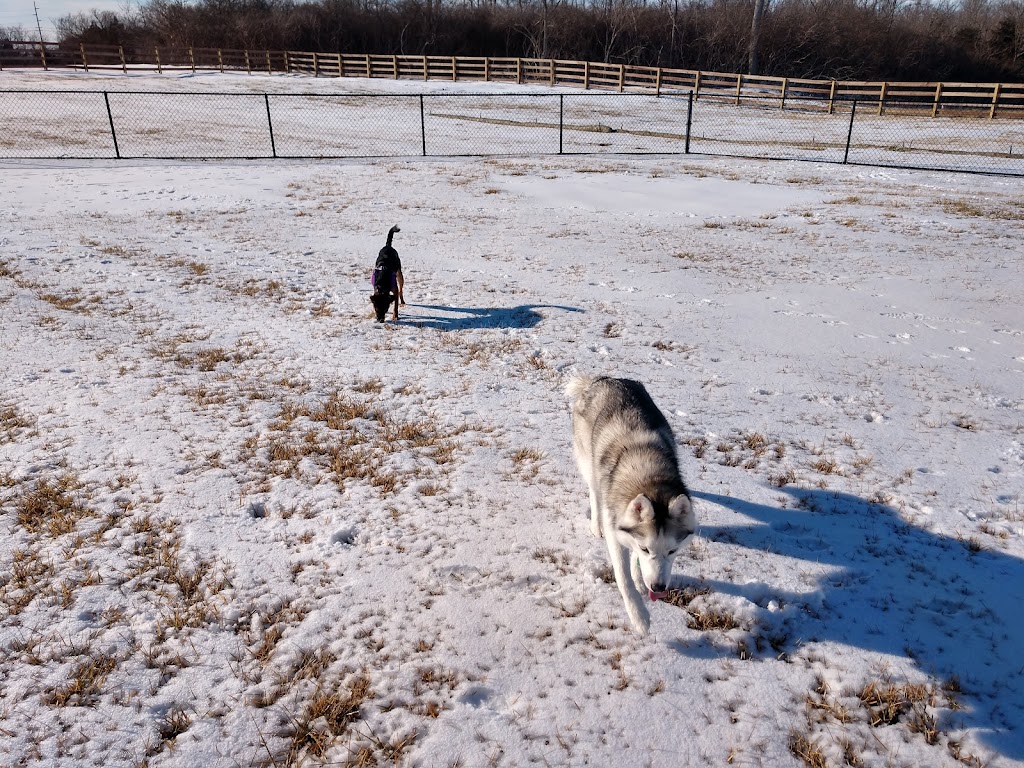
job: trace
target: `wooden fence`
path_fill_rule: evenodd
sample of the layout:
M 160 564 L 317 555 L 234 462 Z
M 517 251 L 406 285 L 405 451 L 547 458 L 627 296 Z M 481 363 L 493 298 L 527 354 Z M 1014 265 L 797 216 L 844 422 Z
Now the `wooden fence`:
M 0 70 L 29 67 L 116 70 L 203 70 L 300 73 L 312 76 L 496 82 L 652 93 L 693 92 L 695 97 L 777 104 L 780 109 L 797 100 L 805 109 L 809 103 L 831 112 L 838 100 L 877 105 L 878 114 L 895 111 L 919 114 L 1024 118 L 1024 84 L 978 83 L 837 81 L 773 77 L 653 67 L 547 59 L 386 55 L 254 50 L 67 45 L 56 43 L 13 42 L 0 44 Z

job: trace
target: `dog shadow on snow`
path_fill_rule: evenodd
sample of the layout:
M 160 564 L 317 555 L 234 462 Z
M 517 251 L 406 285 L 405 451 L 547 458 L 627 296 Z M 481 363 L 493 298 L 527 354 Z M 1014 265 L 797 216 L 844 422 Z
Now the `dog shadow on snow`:
M 894 510 L 851 495 L 825 491 L 782 488 L 793 500 L 776 507 L 711 493 L 692 492 L 695 498 L 735 512 L 737 524 L 701 526 L 700 535 L 707 540 L 795 560 L 790 567 L 805 572 L 809 591 L 787 592 L 762 582 L 743 584 L 676 576 L 677 587 L 687 584 L 711 587 L 716 593 L 742 596 L 757 605 L 757 631 L 782 642 L 782 650 L 790 654 L 809 642 L 829 642 L 906 658 L 917 668 L 943 682 L 955 676 L 963 687 L 966 709 L 956 713 L 955 721 L 975 729 L 983 744 L 1012 760 L 1024 759 L 1024 564 L 1022 560 L 977 544 L 931 533 L 902 520 Z M 707 655 L 709 644 L 676 648 L 683 654 Z M 768 610 L 771 600 L 783 607 L 781 611 Z
M 573 307 L 553 305 L 522 305 L 511 307 L 458 307 L 438 305 L 408 304 L 399 322 L 420 327 L 451 331 L 484 328 L 515 328 L 519 329 L 536 327 L 545 317 L 539 310 L 546 309 L 558 310 L 566 312 L 583 312 L 584 310 Z M 419 314 L 422 310 L 431 314 Z

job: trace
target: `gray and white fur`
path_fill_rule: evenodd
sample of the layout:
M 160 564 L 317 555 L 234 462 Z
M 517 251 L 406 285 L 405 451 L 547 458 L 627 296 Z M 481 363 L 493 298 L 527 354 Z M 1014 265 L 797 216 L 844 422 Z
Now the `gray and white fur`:
M 643 636 L 649 630 L 650 618 L 644 595 L 655 601 L 665 596 L 670 584 L 673 559 L 697 527 L 690 494 L 680 475 L 674 437 L 667 421 L 642 384 L 628 379 L 573 377 L 566 386 L 566 393 L 572 400 L 573 446 L 577 464 L 590 489 L 591 533 L 606 540 L 615 579 L 634 629 Z

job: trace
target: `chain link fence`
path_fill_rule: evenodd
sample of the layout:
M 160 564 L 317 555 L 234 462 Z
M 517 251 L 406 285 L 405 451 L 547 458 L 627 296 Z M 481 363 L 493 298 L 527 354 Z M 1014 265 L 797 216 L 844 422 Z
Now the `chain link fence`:
M 899 105 L 888 104 L 881 114 L 876 103 L 837 102 L 831 111 L 824 102 L 791 100 L 782 107 L 776 97 L 734 104 L 729 98 L 671 94 L 656 95 L 607 93 L 555 94 L 284 94 L 46 91 L 0 90 L 0 158 L 49 159 L 149 158 L 156 159 L 260 158 L 320 158 L 577 154 L 701 154 L 1019 175 L 1024 175 L 1024 120 L 951 115 L 931 118 L 900 113 Z

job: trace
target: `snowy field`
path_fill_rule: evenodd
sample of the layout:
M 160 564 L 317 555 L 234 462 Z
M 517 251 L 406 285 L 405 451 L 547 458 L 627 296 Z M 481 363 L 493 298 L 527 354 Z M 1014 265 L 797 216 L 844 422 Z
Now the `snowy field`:
M 0 677 L 0 764 L 54 766 L 755 766 L 1007 766 L 1024 764 L 1024 315 L 1024 197 L 1019 179 L 706 157 L 554 158 L 319 162 L 0 161 Z M 639 378 L 672 422 L 700 523 L 699 536 L 677 560 L 671 601 L 653 604 L 650 637 L 631 632 L 600 541 L 590 536 L 586 487 L 573 466 L 564 379 L 573 371 Z M 400 322 L 375 323 L 367 300 L 369 270 L 391 224 L 406 271 L 407 304 Z

